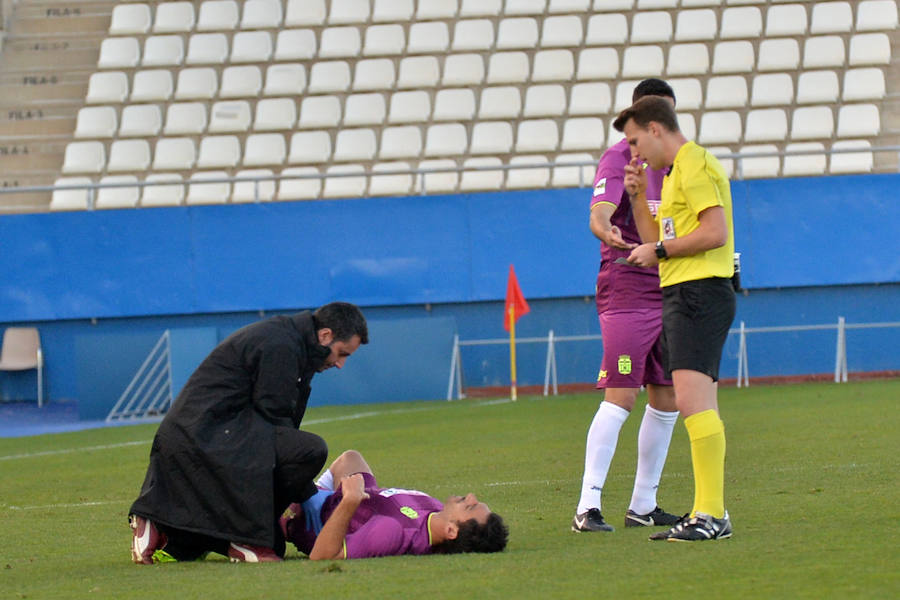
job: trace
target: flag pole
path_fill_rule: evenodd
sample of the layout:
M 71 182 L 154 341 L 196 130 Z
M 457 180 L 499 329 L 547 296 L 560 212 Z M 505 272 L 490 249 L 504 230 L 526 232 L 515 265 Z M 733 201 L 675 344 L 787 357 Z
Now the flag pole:
M 512 401 L 517 401 L 517 385 L 516 362 L 515 333 L 515 309 L 514 305 L 510 305 L 509 310 L 510 349 L 510 364 L 511 378 L 510 397 Z

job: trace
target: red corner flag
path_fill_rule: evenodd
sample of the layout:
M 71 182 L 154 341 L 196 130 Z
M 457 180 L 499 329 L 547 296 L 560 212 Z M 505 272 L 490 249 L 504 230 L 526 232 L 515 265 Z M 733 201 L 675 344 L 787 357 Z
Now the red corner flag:
M 528 313 L 530 309 L 524 297 L 520 288 L 512 265 L 510 265 L 509 275 L 506 294 L 505 304 L 504 329 L 510 331 L 511 319 L 513 324 L 522 316 Z

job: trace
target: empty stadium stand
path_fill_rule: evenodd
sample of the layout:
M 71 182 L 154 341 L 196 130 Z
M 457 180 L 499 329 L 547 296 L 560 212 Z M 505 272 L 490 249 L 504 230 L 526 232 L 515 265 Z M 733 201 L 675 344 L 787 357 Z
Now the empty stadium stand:
M 112 185 L 90 193 L 67 188 L 53 192 L 0 194 L 0 212 L 15 212 L 409 194 L 590 185 L 593 161 L 622 135 L 610 128 L 617 112 L 629 104 L 633 84 L 647 76 L 665 77 L 676 88 L 681 129 L 721 155 L 734 177 L 767 177 L 898 171 L 898 153 L 874 151 L 900 144 L 900 73 L 895 58 L 900 41 L 897 0 L 828 1 L 788 0 L 195 0 L 123 2 L 104 0 L 20 0 L 13 4 L 0 57 L 0 184 L 3 188 L 100 183 Z

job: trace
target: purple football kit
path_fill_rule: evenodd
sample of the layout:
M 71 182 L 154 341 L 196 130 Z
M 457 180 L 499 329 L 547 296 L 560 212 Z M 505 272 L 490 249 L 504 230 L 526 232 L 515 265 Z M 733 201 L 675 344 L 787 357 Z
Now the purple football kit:
M 596 388 L 637 388 L 645 384 L 671 385 L 664 372 L 660 345 L 658 340 L 661 330 L 662 297 L 657 268 L 645 268 L 614 262 L 619 258 L 627 258 L 632 252 L 601 244 L 601 264 L 596 281 L 596 304 L 601 326 L 603 346 L 603 357 Z M 608 149 L 600 159 L 596 173 L 590 207 L 602 202 L 617 207 L 610 219 L 611 224 L 618 227 L 624 241 L 640 245 L 641 239 L 633 218 L 629 196 L 624 188 L 624 169 L 631 159 L 629 143 L 624 139 Z M 647 198 L 651 213 L 655 214 L 660 202 L 662 185 L 666 172 L 645 167 L 647 178 Z

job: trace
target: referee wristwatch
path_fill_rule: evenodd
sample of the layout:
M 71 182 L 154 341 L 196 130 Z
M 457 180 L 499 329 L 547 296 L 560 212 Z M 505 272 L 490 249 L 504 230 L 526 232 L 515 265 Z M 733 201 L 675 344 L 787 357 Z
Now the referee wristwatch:
M 668 258 L 668 255 L 662 240 L 656 242 L 655 248 L 655 252 L 656 256 L 659 260 L 663 260 Z

